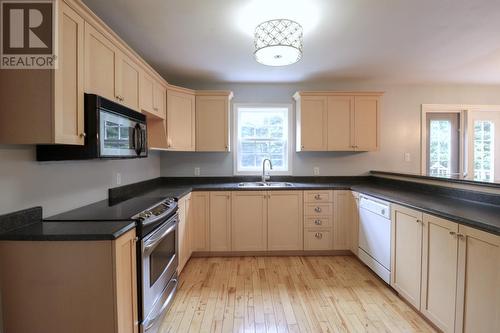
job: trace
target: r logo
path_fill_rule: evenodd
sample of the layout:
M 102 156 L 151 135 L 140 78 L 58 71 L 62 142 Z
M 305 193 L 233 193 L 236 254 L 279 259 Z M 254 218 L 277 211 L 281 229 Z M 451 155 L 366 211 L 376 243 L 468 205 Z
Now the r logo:
M 53 53 L 53 2 L 24 2 L 2 1 L 2 39 L 3 55 L 8 55 L 35 54 L 40 55 Z

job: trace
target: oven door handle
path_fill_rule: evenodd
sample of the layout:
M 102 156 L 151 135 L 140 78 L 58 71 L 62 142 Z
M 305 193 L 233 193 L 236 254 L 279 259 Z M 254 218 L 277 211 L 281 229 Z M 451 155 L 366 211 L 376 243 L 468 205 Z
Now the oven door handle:
M 168 306 L 171 302 L 173 298 L 173 292 L 171 292 L 166 299 L 162 305 L 156 313 L 154 314 L 152 318 L 146 318 L 146 319 L 143 324 L 144 329 L 144 333 L 145 332 L 153 326 L 163 314 L 163 313 Z M 178 280 L 177 279 L 173 279 L 169 282 L 174 284 L 174 288 L 173 286 L 172 290 L 176 290 L 178 284 Z
M 144 244 L 144 252 L 148 254 L 150 250 L 157 246 L 159 242 L 175 229 L 178 225 L 174 224 L 166 230 L 160 234 L 160 235 L 153 238 L 153 237 L 147 240 Z

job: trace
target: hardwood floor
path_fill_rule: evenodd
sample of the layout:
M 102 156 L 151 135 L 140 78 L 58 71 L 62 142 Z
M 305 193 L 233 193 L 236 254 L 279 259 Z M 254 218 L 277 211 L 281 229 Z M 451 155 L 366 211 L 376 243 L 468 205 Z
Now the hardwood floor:
M 160 329 L 161 333 L 172 332 L 434 332 L 435 330 L 427 323 L 410 307 L 397 297 L 395 293 L 354 257 L 346 256 L 334 256 L 332 257 L 248 257 L 226 258 L 192 258 L 181 274 L 179 291 Z

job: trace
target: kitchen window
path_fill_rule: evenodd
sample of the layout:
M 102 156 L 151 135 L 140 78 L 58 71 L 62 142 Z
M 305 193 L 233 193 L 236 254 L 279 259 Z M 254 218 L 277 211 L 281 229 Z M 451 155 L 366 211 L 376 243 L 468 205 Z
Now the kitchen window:
M 240 104 L 235 106 L 235 155 L 234 153 L 235 174 L 240 175 L 260 175 L 262 171 L 262 161 L 267 158 L 271 160 L 273 167 L 271 174 L 287 175 L 291 174 L 291 153 L 290 149 L 291 145 L 290 139 L 291 135 L 291 105 L 258 105 Z

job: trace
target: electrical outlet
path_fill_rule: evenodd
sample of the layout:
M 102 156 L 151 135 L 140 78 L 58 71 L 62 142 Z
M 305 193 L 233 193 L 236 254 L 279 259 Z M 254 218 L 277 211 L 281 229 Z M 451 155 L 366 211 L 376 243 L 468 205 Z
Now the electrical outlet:
M 409 152 L 405 152 L 407 153 L 404 153 L 404 161 L 407 162 L 411 162 L 411 154 Z
M 320 175 L 320 168 L 318 167 L 314 167 L 313 170 L 313 175 L 317 176 Z
M 117 185 L 121 185 L 122 180 L 121 177 L 121 173 L 117 172 L 119 173 L 116 173 L 116 183 Z
M 200 176 L 200 167 L 195 167 L 194 170 L 194 175 L 196 176 Z

